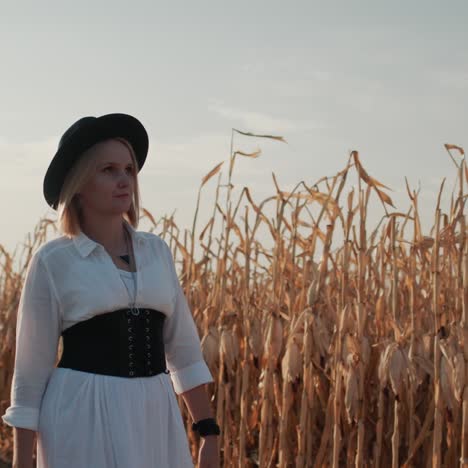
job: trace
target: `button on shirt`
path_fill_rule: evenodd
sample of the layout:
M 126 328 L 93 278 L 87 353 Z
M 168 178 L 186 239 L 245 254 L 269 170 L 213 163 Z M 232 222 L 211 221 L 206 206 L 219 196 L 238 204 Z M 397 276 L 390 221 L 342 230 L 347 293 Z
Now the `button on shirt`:
M 27 428 L 37 431 L 41 401 L 49 378 L 55 367 L 59 340 L 62 331 L 81 321 L 89 319 L 99 314 L 128 307 L 132 304 L 117 267 L 103 246 L 89 238 L 82 231 L 71 239 L 65 236 L 46 242 L 36 250 L 29 262 L 19 302 L 16 329 L 16 350 L 11 391 L 11 404 L 1 419 L 10 426 Z M 178 279 L 171 251 L 166 242 L 156 234 L 136 230 L 128 223 L 124 221 L 131 235 L 136 265 L 136 307 L 156 309 L 165 314 L 163 333 L 166 362 L 175 392 L 179 394 L 205 383 L 214 381 L 202 354 L 199 335 L 187 301 Z

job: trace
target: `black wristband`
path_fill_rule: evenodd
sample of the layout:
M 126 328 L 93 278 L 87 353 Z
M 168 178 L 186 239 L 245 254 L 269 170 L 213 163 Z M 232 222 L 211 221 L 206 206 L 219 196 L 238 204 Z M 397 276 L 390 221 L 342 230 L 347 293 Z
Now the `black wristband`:
M 220 429 L 216 422 L 214 418 L 207 418 L 198 421 L 197 423 L 192 423 L 192 430 L 197 431 L 200 436 L 215 435 L 220 435 Z

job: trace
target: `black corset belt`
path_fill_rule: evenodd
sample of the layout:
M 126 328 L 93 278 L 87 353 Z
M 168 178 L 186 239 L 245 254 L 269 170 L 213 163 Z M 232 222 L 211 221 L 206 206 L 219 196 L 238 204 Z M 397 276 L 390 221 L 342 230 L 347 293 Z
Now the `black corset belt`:
M 153 376 L 164 372 L 169 373 L 166 367 L 163 337 L 163 326 L 165 314 L 154 309 L 140 308 L 135 309 L 125 308 L 97 315 L 91 318 L 77 323 L 62 332 L 63 342 L 63 352 L 57 367 L 69 368 L 86 372 L 131 378 Z

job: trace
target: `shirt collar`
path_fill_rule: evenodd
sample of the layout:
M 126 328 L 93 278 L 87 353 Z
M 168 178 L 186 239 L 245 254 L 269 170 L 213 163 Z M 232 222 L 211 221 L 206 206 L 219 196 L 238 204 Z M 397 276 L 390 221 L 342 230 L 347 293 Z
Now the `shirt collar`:
M 102 245 L 96 242 L 87 236 L 84 232 L 80 230 L 79 234 L 73 237 L 74 244 L 82 257 L 86 257 L 97 247 Z M 144 243 L 146 239 L 145 240 L 144 234 L 139 232 L 130 224 L 124 219 L 123 221 L 125 226 L 127 227 L 132 239 L 134 245 Z

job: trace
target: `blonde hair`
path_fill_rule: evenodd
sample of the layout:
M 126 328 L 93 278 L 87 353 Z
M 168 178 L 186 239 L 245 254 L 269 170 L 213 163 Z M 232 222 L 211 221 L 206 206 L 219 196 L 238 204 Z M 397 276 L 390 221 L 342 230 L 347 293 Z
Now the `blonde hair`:
M 63 235 L 71 238 L 79 234 L 81 230 L 81 209 L 76 194 L 96 170 L 98 161 L 95 155 L 95 144 L 81 154 L 79 158 L 70 170 L 65 178 L 60 194 L 57 208 L 59 221 L 59 229 Z M 132 202 L 130 208 L 123 216 L 133 228 L 138 228 L 140 208 L 140 196 L 138 178 L 138 165 L 133 147 L 126 139 L 118 137 L 110 139 L 119 141 L 127 147 L 130 153 L 134 168 L 133 172 L 134 182 L 134 192 Z

